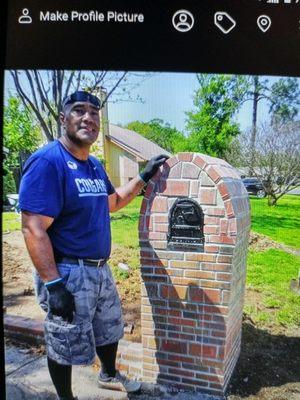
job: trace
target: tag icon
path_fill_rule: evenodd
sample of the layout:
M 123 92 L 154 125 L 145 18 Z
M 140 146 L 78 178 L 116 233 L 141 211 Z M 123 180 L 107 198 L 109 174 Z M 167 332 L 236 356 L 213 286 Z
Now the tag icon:
M 228 34 L 230 32 L 234 29 L 236 25 L 236 21 L 226 12 L 222 11 L 219 11 L 215 13 L 214 18 L 214 23 L 224 34 Z
M 260 15 L 257 20 L 257 24 L 260 30 L 264 33 L 266 33 L 269 29 L 271 26 L 272 22 L 270 17 L 266 15 Z

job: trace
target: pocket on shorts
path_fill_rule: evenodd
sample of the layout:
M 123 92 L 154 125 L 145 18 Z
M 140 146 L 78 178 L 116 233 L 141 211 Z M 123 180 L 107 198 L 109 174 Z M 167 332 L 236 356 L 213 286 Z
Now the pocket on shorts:
M 95 344 L 92 324 L 86 321 L 76 318 L 76 323 L 69 323 L 60 317 L 52 316 L 50 313 L 46 318 L 44 327 L 47 352 L 47 355 L 53 360 L 60 364 L 69 365 L 87 365 L 93 363 L 95 356 Z
M 67 290 L 68 290 L 73 293 L 74 289 L 74 282 L 80 271 L 80 267 L 75 265 L 61 264 L 57 264 L 57 268 L 61 277 L 63 278 L 63 282 Z

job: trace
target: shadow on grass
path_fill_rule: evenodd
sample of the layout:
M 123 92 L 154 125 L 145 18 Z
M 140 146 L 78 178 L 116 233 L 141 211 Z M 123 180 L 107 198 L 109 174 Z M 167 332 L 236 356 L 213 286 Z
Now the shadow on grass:
M 300 381 L 300 337 L 290 337 L 282 335 L 273 335 L 263 330 L 257 328 L 246 321 L 243 326 L 241 353 L 233 375 L 230 384 L 228 395 L 237 395 L 244 397 L 257 394 L 262 388 L 273 387 L 278 387 L 290 383 L 296 383 Z
M 253 216 L 252 219 L 252 227 L 255 229 L 256 226 L 260 228 L 261 229 L 265 229 L 268 231 L 275 231 L 279 228 L 284 229 L 288 229 L 290 228 L 295 229 L 300 228 L 300 222 L 296 219 L 292 219 L 288 217 L 282 217 L 280 218 L 275 216 L 271 216 L 266 214 L 262 214 L 261 216 Z

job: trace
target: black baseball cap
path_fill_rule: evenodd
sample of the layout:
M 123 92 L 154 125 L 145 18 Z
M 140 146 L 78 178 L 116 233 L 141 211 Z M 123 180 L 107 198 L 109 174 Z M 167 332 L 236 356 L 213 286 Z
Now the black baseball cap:
M 66 105 L 71 104 L 77 102 L 88 102 L 92 104 L 98 109 L 100 110 L 102 104 L 99 98 L 92 94 L 88 92 L 84 91 L 76 91 L 70 95 L 65 98 L 62 104 L 62 105 L 64 109 Z

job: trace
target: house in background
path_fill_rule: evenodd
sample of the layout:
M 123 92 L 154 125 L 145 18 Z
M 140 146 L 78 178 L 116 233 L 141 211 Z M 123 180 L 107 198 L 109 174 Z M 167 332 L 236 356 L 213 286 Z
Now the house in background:
M 107 103 L 101 110 L 101 129 L 97 143 L 93 147 L 93 154 L 105 160 L 105 167 L 111 181 L 114 186 L 120 186 L 128 182 L 138 174 L 139 172 L 152 157 L 161 154 L 166 154 L 171 156 L 171 154 L 153 142 L 147 139 L 141 135 L 133 131 L 109 123 Z

